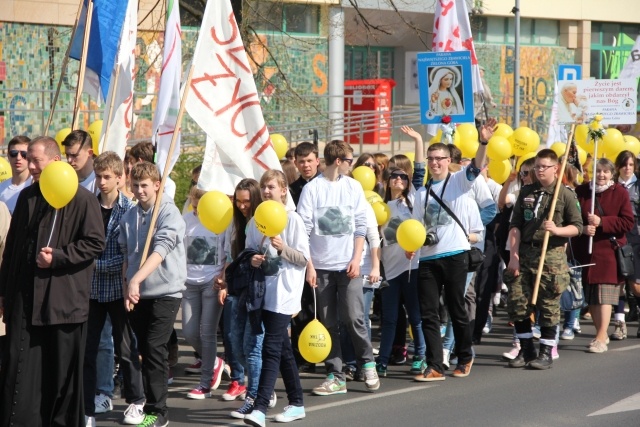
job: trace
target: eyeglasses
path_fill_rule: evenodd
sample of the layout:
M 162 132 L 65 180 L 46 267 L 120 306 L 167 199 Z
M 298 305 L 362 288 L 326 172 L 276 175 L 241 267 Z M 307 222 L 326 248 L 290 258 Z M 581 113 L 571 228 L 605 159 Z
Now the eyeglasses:
M 447 156 L 448 157 L 427 157 L 427 160 L 430 162 L 434 162 L 432 161 L 439 162 L 443 160 L 451 158 Z
M 366 162 L 362 164 L 364 165 L 362 166 L 366 166 L 369 167 L 373 169 L 375 169 L 375 165 L 376 166 L 374 163 Z
M 20 154 L 23 159 L 26 159 L 27 155 L 27 151 L 12 149 L 13 150 L 9 150 L 9 156 L 12 158 L 17 158 L 18 154 Z
M 521 170 L 520 172 L 520 176 L 524 178 L 525 177 L 527 177 L 530 173 L 532 171 L 528 170 Z
M 391 173 L 389 177 L 390 180 L 394 180 L 399 178 L 405 181 L 407 181 L 409 180 L 408 175 L 401 173 L 397 173 L 393 172 L 395 173 Z
M 351 166 L 354 160 L 353 158 L 340 158 L 341 161 L 347 162 L 349 166 Z
M 558 165 L 537 165 L 532 168 L 532 169 L 542 172 L 547 170 L 548 169 L 552 167 L 557 166 Z

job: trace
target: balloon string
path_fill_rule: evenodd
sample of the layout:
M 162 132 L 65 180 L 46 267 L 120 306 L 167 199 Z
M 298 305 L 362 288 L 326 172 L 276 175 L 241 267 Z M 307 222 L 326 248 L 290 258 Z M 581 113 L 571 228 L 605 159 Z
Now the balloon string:
M 413 260 L 409 260 L 409 264 L 408 277 L 408 283 L 410 283 L 411 269 L 411 261 Z
M 317 320 L 317 314 L 316 297 L 316 289 L 314 286 L 313 290 L 314 302 L 314 320 Z
M 53 231 L 54 233 L 56 218 L 57 220 L 58 209 L 55 209 L 51 232 L 47 243 L 47 247 L 50 247 L 50 244 L 52 239 Z

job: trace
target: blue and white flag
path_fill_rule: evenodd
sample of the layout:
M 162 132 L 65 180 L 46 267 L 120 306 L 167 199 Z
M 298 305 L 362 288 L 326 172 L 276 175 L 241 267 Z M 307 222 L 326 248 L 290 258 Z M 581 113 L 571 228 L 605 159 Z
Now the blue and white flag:
M 93 2 L 90 36 L 86 60 L 85 82 L 83 91 L 102 100 L 107 99 L 110 79 L 118 48 L 121 32 L 128 6 L 128 0 L 84 0 L 83 6 L 70 53 L 70 57 L 77 60 L 81 60 L 83 43 L 87 17 L 87 10 L 89 1 Z

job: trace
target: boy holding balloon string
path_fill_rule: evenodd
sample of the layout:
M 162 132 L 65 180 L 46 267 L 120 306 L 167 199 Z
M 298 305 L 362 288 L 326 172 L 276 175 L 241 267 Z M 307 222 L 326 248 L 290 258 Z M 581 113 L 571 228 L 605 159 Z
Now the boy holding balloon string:
M 148 161 L 135 164 L 131 172 L 132 185 L 138 204 L 124 214 L 120 223 L 119 243 L 125 258 L 123 272 L 125 276 L 124 291 L 126 308 L 129 312 L 131 325 L 137 337 L 139 350 L 142 357 L 142 373 L 146 400 L 144 425 L 166 425 L 168 413 L 166 402 L 168 391 L 168 343 L 180 304 L 186 281 L 186 256 L 183 242 L 185 233 L 185 221 L 170 197 L 162 197 L 154 230 L 149 230 L 154 207 L 160 186 L 160 175 L 157 167 Z M 143 249 L 149 232 L 154 234 L 147 259 L 141 264 Z
M 250 221 L 247 228 L 246 248 L 256 249 L 260 253 L 252 257 L 251 266 L 264 270 L 266 286 L 262 311 L 262 320 L 264 328 L 264 338 L 262 346 L 262 366 L 257 396 L 254 403 L 253 411 L 244 417 L 245 423 L 255 426 L 264 427 L 266 412 L 273 394 L 278 372 L 282 375 L 289 401 L 283 412 L 275 416 L 276 422 L 287 422 L 304 418 L 303 393 L 290 339 L 287 330 L 293 316 L 301 310 L 301 299 L 305 275 L 305 270 L 309 257 L 309 244 L 303 221 L 295 211 L 284 211 L 288 188 L 284 174 L 276 170 L 268 170 L 262 177 L 260 183 L 261 192 L 265 205 L 270 202 L 282 205 L 280 209 L 265 218 L 261 217 L 259 206 L 254 217 Z M 274 235 L 282 227 L 276 227 L 272 219 L 285 224 L 284 229 L 274 237 L 266 238 Z M 287 218 L 274 218 L 281 215 Z

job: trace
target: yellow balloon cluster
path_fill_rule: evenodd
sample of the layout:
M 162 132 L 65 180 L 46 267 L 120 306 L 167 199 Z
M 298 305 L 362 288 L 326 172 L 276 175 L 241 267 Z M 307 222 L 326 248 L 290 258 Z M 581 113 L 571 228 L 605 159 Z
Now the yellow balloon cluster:
M 202 196 L 198 204 L 198 217 L 203 226 L 214 233 L 221 234 L 230 225 L 233 215 L 233 206 L 228 196 L 219 191 L 209 191 Z
M 286 139 L 283 135 L 279 134 L 271 134 L 270 137 L 272 144 L 278 158 L 281 159 L 285 157 L 288 149 L 288 143 Z
M 488 171 L 489 175 L 493 180 L 499 184 L 503 184 L 508 178 L 512 171 L 512 167 L 510 162 L 507 158 L 506 160 L 490 160 L 488 167 Z
M 537 133 L 528 127 L 524 126 L 517 128 L 509 138 L 511 143 L 514 155 L 521 156 L 530 152 L 535 152 L 540 144 L 540 139 Z
M 509 159 L 512 155 L 512 147 L 507 138 L 494 134 L 489 140 L 487 146 L 487 157 L 492 160 L 499 161 L 505 160 Z
M 288 219 L 287 213 L 284 204 L 272 200 L 265 200 L 257 208 L 254 215 L 255 223 L 258 230 L 264 235 L 268 237 L 274 237 L 281 233 L 286 227 Z
M 530 152 L 518 158 L 517 162 L 516 163 L 516 171 L 518 171 L 519 172 L 522 165 L 526 160 L 533 158 L 537 155 L 536 154 L 535 152 Z
M 621 132 L 617 129 L 613 128 L 609 128 L 603 137 L 602 142 L 602 152 L 607 159 L 614 161 L 620 152 L 626 149 L 626 145 L 625 140 Z
M 420 222 L 414 219 L 407 219 L 399 225 L 396 231 L 396 238 L 398 243 L 401 248 L 408 252 L 415 252 L 423 246 L 426 238 L 426 229 Z
M 69 203 L 77 193 L 78 185 L 78 178 L 74 169 L 67 163 L 60 161 L 55 161 L 48 164 L 41 173 L 39 182 L 41 191 L 45 199 L 50 205 L 56 209 L 61 209 Z
M 360 166 L 352 171 L 353 178 L 357 180 L 361 185 L 364 191 L 370 191 L 374 189 L 376 182 L 376 177 L 374 171 L 370 167 L 364 166 Z
M 376 202 L 372 204 L 376 219 L 378 225 L 381 226 L 385 224 L 389 221 L 391 214 L 390 208 L 386 203 L 382 202 Z
M 640 153 L 640 142 L 636 137 L 629 135 L 624 135 L 625 147 L 626 150 L 631 151 L 637 157 Z
M 300 334 L 298 342 L 298 346 L 300 353 L 306 361 L 316 364 L 324 361 L 329 354 L 332 346 L 332 342 L 331 337 L 327 329 L 317 319 L 313 319 L 303 330 Z
M 368 203 L 373 204 L 377 202 L 383 202 L 383 200 L 381 196 L 377 193 L 371 190 L 366 190 L 365 192 L 364 190 L 365 197 Z

